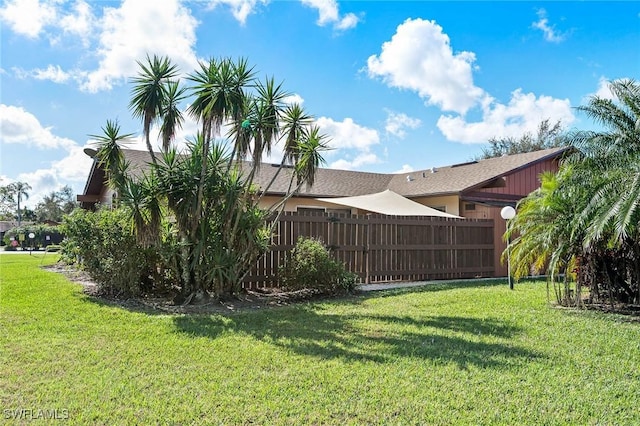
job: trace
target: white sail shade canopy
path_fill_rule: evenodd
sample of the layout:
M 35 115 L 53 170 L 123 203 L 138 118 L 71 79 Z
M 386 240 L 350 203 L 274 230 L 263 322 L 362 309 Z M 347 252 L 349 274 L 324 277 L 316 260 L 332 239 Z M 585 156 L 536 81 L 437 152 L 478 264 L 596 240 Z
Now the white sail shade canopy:
M 431 208 L 413 201 L 398 194 L 390 190 L 386 190 L 378 193 L 350 197 L 328 198 L 316 198 L 320 201 L 344 206 L 356 208 L 386 215 L 405 216 L 429 216 L 455 218 L 461 217 L 454 215 Z

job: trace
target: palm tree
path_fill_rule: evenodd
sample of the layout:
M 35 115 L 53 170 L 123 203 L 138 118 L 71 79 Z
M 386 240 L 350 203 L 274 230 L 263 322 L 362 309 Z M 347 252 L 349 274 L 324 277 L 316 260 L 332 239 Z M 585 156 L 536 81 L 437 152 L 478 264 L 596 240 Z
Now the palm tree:
M 314 184 L 317 170 L 325 163 L 322 153 L 331 149 L 328 145 L 326 135 L 321 134 L 318 126 L 312 125 L 310 129 L 302 132 L 301 139 L 296 140 L 296 144 L 292 148 L 295 152 L 291 155 L 294 160 L 293 171 L 290 178 L 289 187 L 286 195 L 268 210 L 277 211 L 279 216 L 281 214 L 287 201 L 300 190 L 303 184 L 306 184 L 308 188 Z
M 181 128 L 184 121 L 184 118 L 179 108 L 179 103 L 185 98 L 186 88 L 180 86 L 178 81 L 168 81 L 165 86 L 166 92 L 165 103 L 163 107 L 161 117 L 162 117 L 161 134 L 163 151 L 167 151 L 175 136 L 177 130 Z
M 106 124 L 102 129 L 103 134 L 97 135 L 88 135 L 97 141 L 98 149 L 96 156 L 99 165 L 106 172 L 109 186 L 120 192 L 126 183 L 126 172 L 128 166 L 125 161 L 121 151 L 121 145 L 126 144 L 135 136 L 131 133 L 125 134 L 120 134 L 120 126 L 117 120 L 107 120 Z
M 205 143 L 204 148 L 208 147 L 212 138 L 220 134 L 220 129 L 226 120 L 241 123 L 244 119 L 241 114 L 245 111 L 246 90 L 254 85 L 255 72 L 250 68 L 246 59 L 241 58 L 235 63 L 229 58 L 217 60 L 212 58 L 207 62 L 200 62 L 197 70 L 186 78 L 195 84 L 192 88 L 192 94 L 196 97 L 187 111 L 202 124 L 202 133 Z
M 258 256 L 265 252 L 271 237 L 270 229 L 266 224 L 267 211 L 259 208 L 258 189 L 251 183 L 264 153 L 269 153 L 276 142 L 285 142 L 285 156 L 280 165 L 293 164 L 289 193 L 297 191 L 304 183 L 312 184 L 318 167 L 323 162 L 321 152 L 328 147 L 317 127 L 311 127 L 312 119 L 297 105 L 286 107 L 283 100 L 288 95 L 272 77 L 258 82 L 246 60 L 214 59 L 199 63 L 199 68 L 186 78 L 193 84 L 188 90 L 193 99 L 187 112 L 198 121 L 201 129 L 182 156 L 171 143 L 183 119 L 178 106 L 187 92 L 173 79 L 178 72 L 168 59 L 155 56 L 140 64 L 141 70 L 135 79 L 130 107 L 134 115 L 142 119 L 147 147 L 152 158 L 149 173 L 137 178 L 127 175 L 127 165 L 123 160 L 120 146 L 133 136 L 121 133 L 119 123 L 108 120 L 101 135 L 93 135 L 98 144 L 97 160 L 107 173 L 110 186 L 117 190 L 122 205 L 127 207 L 138 244 L 164 257 L 179 281 L 184 303 L 207 295 L 211 290 L 217 295 L 228 294 L 234 291 Z M 149 130 L 155 122 L 161 122 L 162 154 L 156 159 L 150 144 Z M 214 142 L 224 124 L 230 124 L 230 149 L 225 149 L 224 142 Z M 248 168 L 243 168 L 238 161 L 253 156 Z
M 609 86 L 614 99 L 607 99 L 596 96 L 592 97 L 586 105 L 578 108 L 584 112 L 605 130 L 578 132 L 574 135 L 574 143 L 580 153 L 573 158 L 576 168 L 582 172 L 582 184 L 587 183 L 591 187 L 592 198 L 579 217 L 580 224 L 586 228 L 585 247 L 595 250 L 602 247 L 620 251 L 618 257 L 629 259 L 626 267 L 630 282 L 621 274 L 617 273 L 615 266 L 603 263 L 607 276 L 609 297 L 615 293 L 624 298 L 633 299 L 640 304 L 640 120 L 640 83 L 630 79 L 612 81 Z M 600 249 L 596 254 L 602 258 L 603 253 Z
M 512 245 L 512 255 L 516 265 L 516 273 L 524 273 L 532 265 L 546 265 L 550 274 L 556 273 L 573 259 L 578 261 L 578 286 L 587 285 L 591 290 L 590 296 L 597 299 L 601 293 L 599 287 L 604 286 L 610 301 L 635 299 L 640 304 L 640 125 L 640 85 L 632 80 L 620 80 L 609 83 L 614 99 L 606 99 L 595 96 L 579 109 L 604 128 L 599 131 L 579 131 L 569 136 L 575 149 L 573 154 L 564 161 L 556 177 L 544 176 L 542 188 L 523 200 L 518 207 L 518 215 L 510 222 L 507 234 L 519 234 Z
M 513 241 L 509 245 L 513 275 L 517 279 L 536 273 L 546 273 L 553 283 L 558 303 L 567 304 L 579 303 L 579 293 L 574 300 L 570 296 L 568 274 L 577 260 L 583 253 L 582 241 L 584 237 L 583 229 L 578 224 L 576 218 L 588 200 L 589 194 L 582 186 L 567 184 L 576 181 L 572 174 L 572 166 L 563 166 L 558 174 L 548 172 L 541 174 L 541 186 L 518 203 L 516 216 L 509 221 L 505 238 Z M 556 279 L 560 274 L 564 274 L 564 285 L 556 289 Z M 506 249 L 502 256 L 503 261 L 507 254 Z
M 285 106 L 284 99 L 291 94 L 283 90 L 282 83 L 276 84 L 274 78 L 268 78 L 263 82 L 258 82 L 256 86 L 257 95 L 256 98 L 257 110 L 259 117 L 255 123 L 255 142 L 253 148 L 253 160 L 255 164 L 260 164 L 263 153 L 270 154 L 272 147 L 278 140 L 280 133 L 280 124 Z
M 307 135 L 309 126 L 313 123 L 313 117 L 307 114 L 299 104 L 294 103 L 287 106 L 281 114 L 282 126 L 280 141 L 284 142 L 283 155 L 280 166 L 270 181 L 262 191 L 261 197 L 269 190 L 286 164 L 292 165 L 297 163 L 299 153 L 298 145 Z
M 39 221 L 51 220 L 52 221 L 60 221 L 62 217 L 63 213 L 61 205 L 63 201 L 59 194 L 54 191 L 49 194 L 44 196 L 40 202 L 36 206 L 35 210 Z
M 632 80 L 618 80 L 610 83 L 609 87 L 616 100 L 606 99 L 595 96 L 590 99 L 587 105 L 577 108 L 604 127 L 604 131 L 591 131 L 579 132 L 574 135 L 574 144 L 581 152 L 572 159 L 586 175 L 591 175 L 590 181 L 594 184 L 595 195 L 582 217 L 582 221 L 589 226 L 587 243 L 600 239 L 609 229 L 614 239 L 622 239 L 637 232 L 638 228 L 640 181 L 639 167 L 640 155 L 640 84 Z
M 13 183 L 9 185 L 10 189 L 9 190 L 15 198 L 17 202 L 18 218 L 18 226 L 22 225 L 21 224 L 21 202 L 23 198 L 28 199 L 29 195 L 28 191 L 29 191 L 33 188 L 27 183 L 18 181 Z
M 162 211 L 161 202 L 158 196 L 158 184 L 156 175 L 153 171 L 150 173 L 146 173 L 139 179 L 127 179 L 121 191 L 120 198 L 123 205 L 129 207 L 129 217 L 136 236 L 136 240 L 139 245 L 146 248 L 160 244 L 160 231 L 162 219 Z
M 164 109 L 167 104 L 167 89 L 165 86 L 166 82 L 177 77 L 178 73 L 177 66 L 171 63 L 169 57 L 159 57 L 155 55 L 151 58 L 147 55 L 146 60 L 146 64 L 139 61 L 137 62 L 141 69 L 137 77 L 133 78 L 134 87 L 132 91 L 132 97 L 129 106 L 134 117 L 143 119 L 143 134 L 149 152 L 153 162 L 156 163 L 156 158 L 150 142 L 150 132 L 151 126 L 155 120 L 162 115 Z
M 296 155 L 295 172 L 298 185 L 302 185 L 304 183 L 309 187 L 313 186 L 317 170 L 325 163 L 322 152 L 329 150 L 327 135 L 321 134 L 318 126 L 313 125 L 305 138 L 298 143 L 296 151 Z
M 283 160 L 290 164 L 295 163 L 298 152 L 297 147 L 298 141 L 303 139 L 307 131 L 308 126 L 310 126 L 313 121 L 313 117 L 307 114 L 301 106 L 297 103 L 292 104 L 287 106 L 283 114 L 283 121 L 284 153 Z
M 200 177 L 200 182 L 204 181 L 207 171 L 208 155 L 213 137 L 219 135 L 222 124 L 227 120 L 238 123 L 244 120 L 241 114 L 245 111 L 246 101 L 245 89 L 253 85 L 254 75 L 253 68 L 249 67 L 246 59 L 241 59 L 236 63 L 229 59 L 216 60 L 212 58 L 208 63 L 199 62 L 200 69 L 186 77 L 196 85 L 192 89 L 195 99 L 189 108 L 188 112 L 202 124 L 202 165 Z M 203 189 L 201 185 L 198 190 L 196 217 L 200 217 L 202 213 Z M 229 162 L 229 169 L 236 153 L 236 146 Z

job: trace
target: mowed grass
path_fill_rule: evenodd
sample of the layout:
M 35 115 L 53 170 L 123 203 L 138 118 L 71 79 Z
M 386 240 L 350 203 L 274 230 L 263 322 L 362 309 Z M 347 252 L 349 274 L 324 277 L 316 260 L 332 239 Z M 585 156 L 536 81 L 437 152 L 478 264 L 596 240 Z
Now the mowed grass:
M 556 309 L 547 305 L 545 283 L 518 284 L 513 292 L 501 281 L 440 284 L 417 290 L 364 295 L 342 300 L 311 303 L 224 315 L 172 315 L 137 312 L 93 300 L 82 294 L 81 287 L 56 274 L 39 268 L 42 256 L 0 255 L 0 414 L 7 421 L 9 410 L 66 410 L 69 424 L 506 424 L 640 424 L 640 325 L 618 316 Z M 56 259 L 47 254 L 45 264 Z

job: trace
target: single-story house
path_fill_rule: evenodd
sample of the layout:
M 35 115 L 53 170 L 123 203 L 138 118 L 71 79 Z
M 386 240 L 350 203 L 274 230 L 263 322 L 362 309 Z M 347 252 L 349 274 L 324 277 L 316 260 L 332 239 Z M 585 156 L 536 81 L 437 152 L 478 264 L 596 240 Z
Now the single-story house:
M 496 276 L 503 276 L 507 274 L 506 266 L 500 264 L 500 256 L 506 245 L 502 240 L 506 225 L 500 214 L 501 208 L 507 205 L 515 206 L 516 202 L 540 186 L 539 175 L 546 171 L 558 171 L 558 161 L 568 148 L 552 148 L 544 150 L 475 161 L 399 174 L 375 173 L 322 168 L 317 171 L 314 185 L 310 187 L 303 185 L 297 195 L 288 200 L 285 211 L 322 211 L 330 213 L 345 213 L 360 214 L 373 212 L 385 214 L 445 216 L 494 220 L 494 231 Z M 83 208 L 91 208 L 98 202 L 109 205 L 112 201 L 113 193 L 105 184 L 105 173 L 94 160 L 83 194 L 77 196 Z M 260 202 L 266 207 L 275 204 L 286 194 L 290 180 L 290 172 L 286 168 L 279 174 Z M 133 171 L 141 171 L 147 168 L 150 158 L 148 152 L 124 149 L 123 152 Z M 262 164 L 255 179 L 260 188 L 265 188 L 277 172 L 279 165 Z

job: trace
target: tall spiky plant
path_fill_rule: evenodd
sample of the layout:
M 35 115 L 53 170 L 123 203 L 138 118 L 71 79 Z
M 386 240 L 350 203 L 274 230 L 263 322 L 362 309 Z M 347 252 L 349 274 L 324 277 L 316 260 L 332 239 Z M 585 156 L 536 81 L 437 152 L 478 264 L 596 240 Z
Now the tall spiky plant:
M 165 85 L 165 97 L 161 115 L 162 122 L 160 131 L 162 142 L 162 147 L 164 152 L 168 151 L 175 136 L 177 131 L 182 128 L 184 117 L 179 107 L 180 102 L 186 98 L 186 87 L 181 87 L 179 81 L 167 81 Z
M 132 140 L 134 135 L 130 133 L 125 134 L 121 133 L 120 125 L 117 120 L 107 120 L 106 124 L 102 129 L 102 134 L 88 135 L 95 140 L 98 148 L 96 156 L 99 165 L 107 174 L 107 181 L 109 186 L 120 193 L 126 182 L 126 171 L 128 166 L 121 151 L 122 147 Z
M 227 120 L 239 122 L 246 102 L 245 95 L 246 88 L 253 86 L 254 76 L 253 68 L 249 67 L 246 59 L 241 59 L 234 63 L 231 59 L 226 58 L 221 60 L 210 59 L 208 63 L 199 62 L 200 69 L 186 77 L 196 85 L 192 87 L 192 94 L 196 97 L 187 111 L 201 123 L 203 140 L 202 149 L 202 166 L 200 179 L 204 180 L 207 169 L 208 155 L 213 137 L 219 135 L 222 124 Z M 202 213 L 203 190 L 201 186 L 198 190 L 196 217 L 200 217 Z M 229 161 L 230 166 L 235 154 L 235 146 L 234 152 Z
M 166 104 L 167 91 L 165 87 L 165 83 L 177 77 L 179 72 L 177 66 L 171 63 L 169 57 L 161 57 L 154 55 L 151 59 L 147 54 L 146 62 L 136 61 L 141 69 L 136 77 L 132 79 L 134 85 L 130 102 L 129 107 L 134 117 L 142 119 L 143 125 L 143 135 L 148 150 L 153 162 L 156 163 L 156 157 L 150 139 L 150 132 L 152 124 L 163 114 L 163 110 Z

